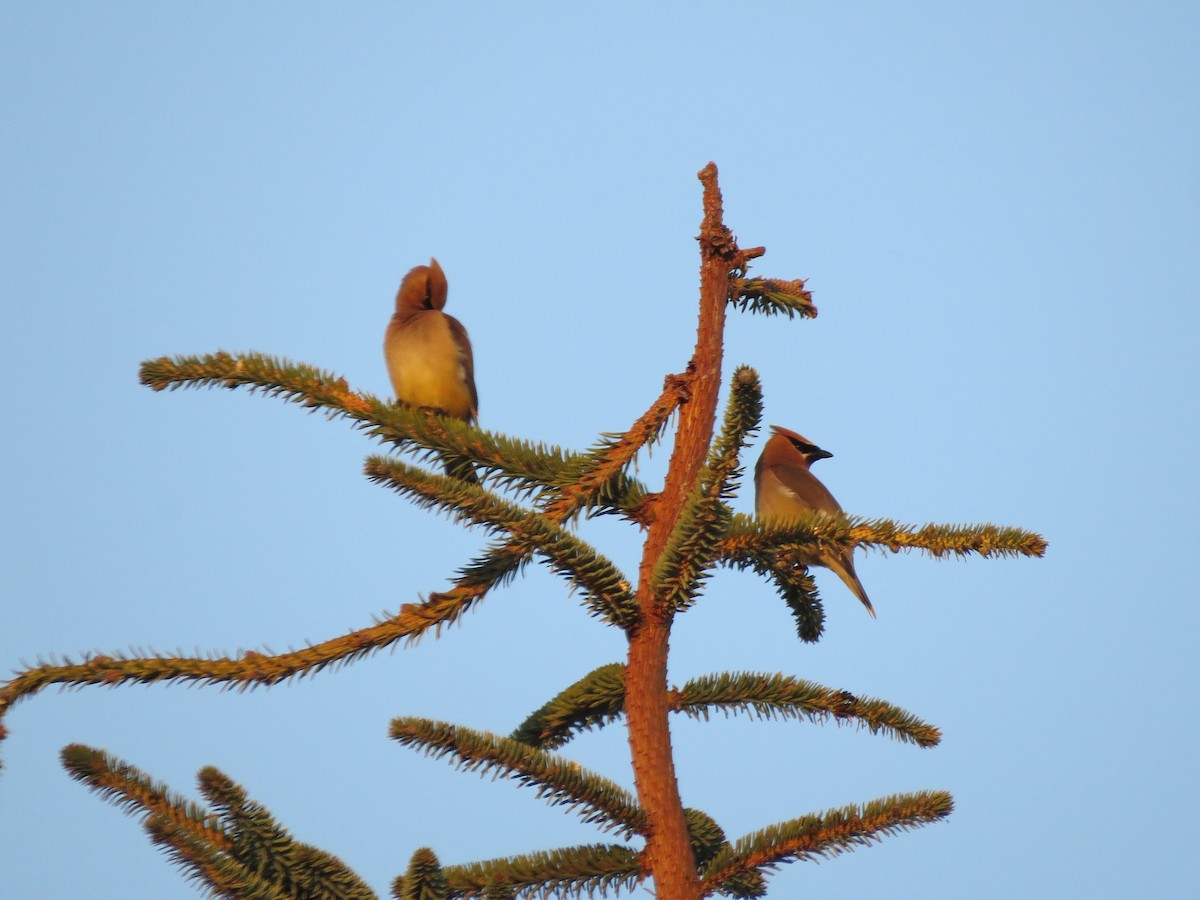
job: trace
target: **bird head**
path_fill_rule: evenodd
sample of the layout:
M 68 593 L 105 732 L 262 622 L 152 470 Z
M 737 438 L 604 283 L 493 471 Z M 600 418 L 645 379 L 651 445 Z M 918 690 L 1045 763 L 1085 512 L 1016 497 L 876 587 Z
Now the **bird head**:
M 448 293 L 448 282 L 442 269 L 435 258 L 431 258 L 429 266 L 416 266 L 405 275 L 396 295 L 396 310 L 409 312 L 417 310 L 441 310 L 445 305 Z
M 789 453 L 794 452 L 802 456 L 806 465 L 810 465 L 817 460 L 831 458 L 833 454 L 819 447 L 798 433 L 772 424 L 771 428 L 774 433 L 768 442 L 768 446 L 775 444 L 778 452 Z

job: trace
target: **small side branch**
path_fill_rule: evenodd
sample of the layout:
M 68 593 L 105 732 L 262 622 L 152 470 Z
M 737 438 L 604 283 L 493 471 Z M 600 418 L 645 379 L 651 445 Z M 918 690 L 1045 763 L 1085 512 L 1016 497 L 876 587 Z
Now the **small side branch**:
M 805 289 L 805 279 L 785 280 L 761 278 L 747 278 L 742 280 L 736 296 L 731 299 L 732 305 L 741 310 L 760 315 L 784 315 L 788 317 L 817 318 L 818 311 L 812 301 L 812 293 Z
M 640 450 L 648 443 L 658 438 L 670 417 L 688 397 L 688 383 L 684 376 L 673 375 L 666 378 L 662 394 L 643 415 L 636 420 L 624 434 L 596 456 L 585 472 L 580 474 L 573 483 L 565 488 L 560 495 L 546 504 L 544 515 L 556 522 L 563 521 L 592 499 L 606 483 L 626 469 Z
M 674 708 L 692 717 L 707 719 L 712 710 L 727 714 L 743 712 L 762 718 L 805 719 L 817 722 L 832 719 L 838 723 L 856 723 L 874 733 L 882 733 L 895 739 L 922 747 L 933 747 L 941 741 L 941 731 L 908 712 L 885 701 L 830 688 L 782 674 L 754 673 L 721 673 L 694 679 L 685 684 L 675 695 Z
M 608 891 L 632 890 L 645 875 L 641 870 L 639 852 L 621 845 L 594 844 L 526 854 L 517 856 L 446 867 L 445 874 L 450 896 L 486 900 L 507 889 L 512 897 L 589 896 L 607 896 Z
M 54 684 L 77 686 L 134 683 L 151 684 L 164 681 L 182 681 L 243 690 L 262 685 L 273 685 L 291 678 L 313 674 L 329 666 L 345 664 L 449 622 L 461 615 L 462 608 L 456 597 L 446 600 L 435 596 L 425 603 L 405 605 L 399 613 L 376 624 L 303 649 L 279 654 L 267 654 L 249 651 L 236 658 L 206 658 L 171 656 L 127 657 L 116 655 L 89 655 L 81 661 L 39 665 L 23 671 L 0 688 L 0 723 L 13 705 Z M 7 736 L 7 730 L 0 724 L 0 740 Z
M 633 797 L 617 784 L 581 767 L 577 763 L 532 747 L 514 739 L 443 722 L 414 717 L 403 717 L 392 720 L 389 735 L 403 745 L 414 747 L 434 757 L 453 757 L 461 769 L 514 778 L 520 784 L 532 786 L 552 805 L 561 805 L 580 812 L 584 821 L 602 828 L 616 831 L 626 838 L 646 832 L 645 818 Z
M 213 807 L 207 810 L 158 784 L 137 769 L 100 751 L 81 745 L 70 745 L 62 751 L 62 762 L 68 773 L 135 817 L 140 817 L 152 841 L 162 848 L 188 875 L 206 887 L 211 895 L 282 900 L 289 897 L 336 898 L 343 900 L 375 900 L 375 894 L 351 869 L 331 854 L 295 840 L 263 805 L 251 800 L 244 789 L 214 767 L 207 767 L 199 772 L 199 788 Z
M 887 519 L 867 519 L 847 515 L 836 518 L 824 515 L 813 515 L 782 527 L 761 525 L 748 517 L 735 515 L 729 532 L 721 543 L 721 558 L 735 565 L 746 564 L 765 553 L 793 553 L 800 565 L 815 560 L 814 546 L 823 542 L 884 549 L 894 552 L 910 549 L 919 549 L 934 557 L 978 555 L 985 557 L 1029 556 L 1042 558 L 1049 544 L 1041 534 L 1014 527 L 988 524 L 956 525 L 932 523 L 919 526 L 906 524 Z
M 709 895 L 728 879 L 747 872 L 773 869 L 782 863 L 821 857 L 831 858 L 859 847 L 877 842 L 883 837 L 942 820 L 953 811 L 953 800 L 947 792 L 922 792 L 885 798 L 862 806 L 850 806 L 777 824 L 741 838 L 730 847 L 717 854 L 705 869 L 703 883 L 704 895 Z

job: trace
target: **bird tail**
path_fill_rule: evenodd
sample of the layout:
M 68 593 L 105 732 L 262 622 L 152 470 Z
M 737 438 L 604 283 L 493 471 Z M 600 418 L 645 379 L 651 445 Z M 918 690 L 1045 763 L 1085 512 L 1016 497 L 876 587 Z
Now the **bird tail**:
M 838 575 L 845 584 L 863 604 L 872 617 L 877 617 L 873 607 L 855 571 L 851 555 L 847 553 L 837 555 L 827 561 L 828 567 Z
M 471 463 L 466 461 L 451 461 L 447 459 L 443 459 L 443 464 L 444 470 L 447 476 L 459 479 L 471 484 L 479 484 L 479 480 Z

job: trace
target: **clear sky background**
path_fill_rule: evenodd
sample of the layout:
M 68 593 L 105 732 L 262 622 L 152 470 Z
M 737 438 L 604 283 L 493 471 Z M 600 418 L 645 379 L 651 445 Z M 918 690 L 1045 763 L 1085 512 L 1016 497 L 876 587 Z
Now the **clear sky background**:
M 779 671 L 896 703 L 944 729 L 942 746 L 924 751 L 850 728 L 736 719 L 673 723 L 683 795 L 737 836 L 777 820 L 898 792 L 947 788 L 958 804 L 949 820 L 824 863 L 790 865 L 772 880 L 770 896 L 1189 897 L 1199 881 L 1194 542 L 1200 218 L 1200 6 L 1194 3 L 664 4 L 88 4 L 75 2 L 0 7 L 0 337 L 9 385 L 0 458 L 0 664 L 5 669 L 92 651 L 227 653 L 323 641 L 436 589 L 486 541 L 365 481 L 360 461 L 378 448 L 344 424 L 241 390 L 157 394 L 137 385 L 138 363 L 161 355 L 251 349 L 323 366 L 366 392 L 390 392 L 379 346 L 400 277 L 435 254 L 450 277 L 450 308 L 473 335 L 484 427 L 577 449 L 630 424 L 686 361 L 694 340 L 701 166 L 718 162 L 729 224 L 745 246 L 766 245 L 756 274 L 808 278 L 821 317 L 805 322 L 733 316 L 726 364 L 750 363 L 764 378 L 767 422 L 792 427 L 833 452 L 818 472 L 849 512 L 904 521 L 1019 524 L 1050 539 L 1046 559 L 945 561 L 870 553 L 857 566 L 880 615 L 872 621 L 832 574 L 817 572 L 829 619 L 822 644 L 800 644 L 784 606 L 752 575 L 721 573 L 674 633 L 673 680 L 721 669 Z M 338 854 L 384 894 L 415 848 L 428 843 L 447 864 L 604 838 L 521 788 L 460 773 L 387 740 L 391 717 L 423 714 L 505 734 L 558 689 L 623 652 L 620 636 L 597 625 L 544 569 L 535 568 L 442 637 L 289 685 L 245 694 L 171 686 L 47 691 L 15 707 L 0 755 L 0 879 L 9 898 L 197 897 L 129 818 L 65 776 L 56 754 L 75 740 L 104 748 L 192 796 L 196 770 L 212 763 L 239 781 L 302 839 Z M 623 729 L 614 726 L 567 747 L 580 762 L 632 787 Z M 633 570 L 638 535 L 611 522 L 584 527 L 605 553 Z M 660 450 L 639 469 L 653 483 L 668 455 Z

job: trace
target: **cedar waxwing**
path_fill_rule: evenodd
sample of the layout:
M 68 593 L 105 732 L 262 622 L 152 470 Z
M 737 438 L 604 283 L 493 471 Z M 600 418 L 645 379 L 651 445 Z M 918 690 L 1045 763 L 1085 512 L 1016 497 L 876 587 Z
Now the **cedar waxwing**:
M 397 400 L 413 408 L 430 408 L 472 424 L 477 421 L 478 399 L 474 380 L 472 348 L 465 328 L 458 320 L 442 311 L 447 299 L 448 285 L 445 275 L 436 259 L 431 258 L 429 266 L 416 266 L 406 274 L 396 294 L 395 311 L 386 330 L 383 348 L 387 366 Z M 446 465 L 447 473 L 474 483 L 477 479 L 471 467 Z
M 767 442 L 755 468 L 756 514 L 760 520 L 774 520 L 780 523 L 813 512 L 835 515 L 842 512 L 841 507 L 825 486 L 810 472 L 812 462 L 833 456 L 797 433 L 777 426 L 771 426 L 774 433 Z M 874 617 L 875 613 L 865 591 L 854 570 L 851 550 L 829 548 L 811 562 L 834 571 Z
M 478 400 L 474 379 L 472 349 L 466 330 L 458 320 L 442 311 L 447 299 L 448 285 L 444 273 L 436 259 L 431 258 L 429 266 L 415 266 L 404 278 L 396 295 L 395 310 L 385 334 L 384 355 L 397 400 L 413 408 L 431 408 L 469 423 L 477 420 Z

